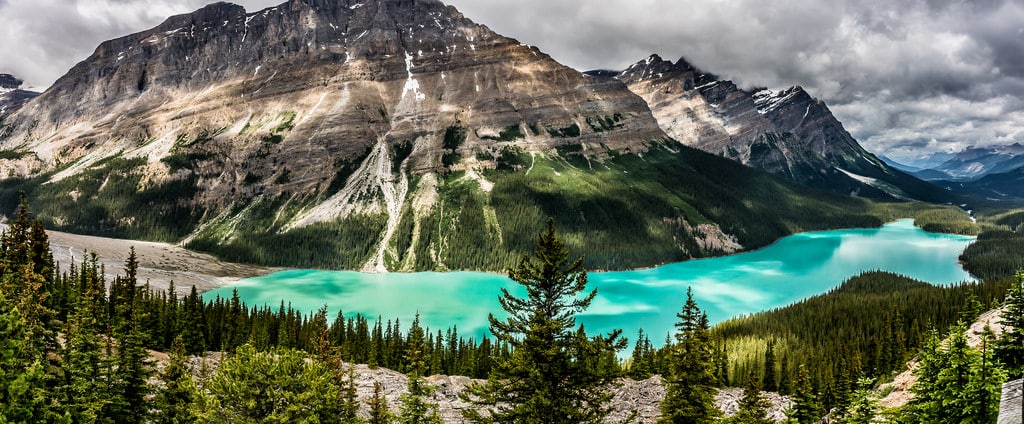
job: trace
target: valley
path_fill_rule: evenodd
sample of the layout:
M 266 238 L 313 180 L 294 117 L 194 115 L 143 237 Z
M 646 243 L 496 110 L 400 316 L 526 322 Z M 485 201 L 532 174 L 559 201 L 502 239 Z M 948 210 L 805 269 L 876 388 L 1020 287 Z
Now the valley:
M 940 143 L 888 111 L 859 109 L 868 93 L 884 100 L 895 94 L 866 74 L 853 82 L 873 89 L 842 97 L 845 81 L 807 85 L 827 76 L 783 67 L 758 78 L 720 76 L 683 57 L 673 62 L 619 45 L 600 46 L 645 57 L 619 70 L 573 69 L 536 47 L 498 33 L 438 0 L 285 0 L 259 11 L 220 1 L 104 41 L 39 94 L 13 75 L 0 74 L 0 212 L 8 226 L 0 243 L 0 422 L 536 422 L 568 424 L 620 420 L 745 424 L 771 421 L 932 422 L 955 414 L 989 423 L 997 385 L 1024 374 L 1024 286 L 1024 204 L 1021 144 L 1008 144 L 1018 133 L 998 133 L 1005 145 L 934 154 L 909 166 L 870 152 L 853 136 L 883 122 L 899 133 L 892 148 L 915 157 L 914 147 Z M 966 327 L 987 309 L 1001 318 L 1000 335 L 972 332 Z M 900 402 L 879 403 L 891 379 L 898 379 Z

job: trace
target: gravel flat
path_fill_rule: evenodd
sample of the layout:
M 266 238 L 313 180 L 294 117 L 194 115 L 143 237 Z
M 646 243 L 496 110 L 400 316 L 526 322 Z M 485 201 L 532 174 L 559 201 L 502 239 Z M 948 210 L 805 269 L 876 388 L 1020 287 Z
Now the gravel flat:
M 62 270 L 68 270 L 72 262 L 78 265 L 89 255 L 95 253 L 104 266 L 108 281 L 119 275 L 124 275 L 124 265 L 131 247 L 135 248 L 139 263 L 138 277 L 140 284 L 148 281 L 153 288 L 163 290 L 173 281 L 178 295 L 187 294 L 193 284 L 200 293 L 224 286 L 243 278 L 268 274 L 276 269 L 265 267 L 225 262 L 207 254 L 194 252 L 173 244 L 108 238 L 73 234 L 55 231 L 48 231 L 52 251 Z

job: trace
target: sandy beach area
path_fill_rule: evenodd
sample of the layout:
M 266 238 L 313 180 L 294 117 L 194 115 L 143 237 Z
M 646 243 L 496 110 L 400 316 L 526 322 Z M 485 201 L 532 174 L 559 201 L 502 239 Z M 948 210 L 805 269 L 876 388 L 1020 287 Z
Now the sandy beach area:
M 67 271 L 71 263 L 80 264 L 87 254 L 95 253 L 104 266 L 108 281 L 119 275 L 124 275 L 124 265 L 131 247 L 135 248 L 139 264 L 138 279 L 140 283 L 149 282 L 153 288 L 164 290 L 172 280 L 179 295 L 186 294 L 194 284 L 200 293 L 220 287 L 243 278 L 262 275 L 275 271 L 273 268 L 224 262 L 210 255 L 191 251 L 174 244 L 118 239 L 80 235 L 54 231 L 48 231 L 52 252 L 61 269 Z

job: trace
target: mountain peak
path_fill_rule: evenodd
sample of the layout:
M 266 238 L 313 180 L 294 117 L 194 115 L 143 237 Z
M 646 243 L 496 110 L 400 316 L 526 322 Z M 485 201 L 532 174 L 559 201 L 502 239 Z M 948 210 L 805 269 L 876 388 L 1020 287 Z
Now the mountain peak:
M 219 23 L 226 19 L 230 20 L 246 14 L 246 9 L 242 6 L 236 4 L 225 2 L 216 2 L 205 6 L 193 12 L 170 17 L 162 24 L 157 28 L 176 27 L 191 23 L 197 24 L 210 23 Z
M 933 199 L 939 191 L 917 180 L 892 169 L 863 149 L 835 117 L 824 102 L 811 96 L 803 87 L 796 85 L 777 91 L 762 88 L 747 91 L 736 86 L 733 82 L 699 70 L 682 58 L 673 64 L 659 60 L 659 56 L 653 55 L 622 72 L 618 77 L 651 105 L 652 112 L 663 130 L 680 143 L 733 159 L 743 163 L 807 185 L 843 193 L 882 198 L 904 198 Z
M 3 117 L 17 110 L 27 102 L 38 95 L 39 93 L 22 89 L 23 81 L 10 74 L 0 74 L 0 117 Z
M 12 90 L 20 88 L 23 83 L 23 81 L 17 78 L 10 74 L 0 74 L 0 90 Z

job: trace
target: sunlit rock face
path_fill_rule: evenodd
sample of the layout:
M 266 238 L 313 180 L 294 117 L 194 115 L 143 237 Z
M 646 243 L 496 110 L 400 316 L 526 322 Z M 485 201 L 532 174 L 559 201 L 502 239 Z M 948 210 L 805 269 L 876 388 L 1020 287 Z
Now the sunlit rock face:
M 694 67 L 683 59 L 673 63 L 654 54 L 622 71 L 609 73 L 624 82 L 647 101 L 663 130 L 677 141 L 817 188 L 872 197 L 931 199 L 934 188 L 890 167 L 863 149 L 835 117 L 824 102 L 810 96 L 803 88 L 796 86 L 777 92 L 765 89 L 745 90 L 728 81 Z
M 438 1 L 362 0 L 293 0 L 279 6 L 251 13 L 236 4 L 216 3 L 189 14 L 173 16 L 155 28 L 102 43 L 91 56 L 79 63 L 42 95 L 6 120 L 11 127 L 1 141 L 4 148 L 22 146 L 37 154 L 44 170 L 74 164 L 55 178 L 66 178 L 109 156 L 146 157 L 153 179 L 178 178 L 184 175 L 170 175 L 160 161 L 175 152 L 193 152 L 200 160 L 189 166 L 203 188 L 196 201 L 216 209 L 245 196 L 325 192 L 343 162 L 359 162 L 380 149 L 384 159 L 395 159 L 394 144 L 413 143 L 402 170 L 417 175 L 468 167 L 467 163 L 442 164 L 445 130 L 455 125 L 465 129 L 466 139 L 458 148 L 471 161 L 509 145 L 528 151 L 544 151 L 563 144 L 591 144 L 593 156 L 611 149 L 617 152 L 643 151 L 645 141 L 664 137 L 644 102 L 618 81 L 593 78 L 559 64 L 538 49 L 497 34 Z M 288 167 L 289 181 L 279 184 L 240 184 L 247 175 L 261 177 L 279 175 Z M 595 131 L 586 119 L 615 116 L 615 125 Z

